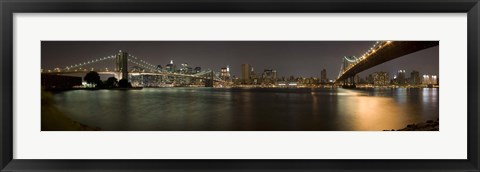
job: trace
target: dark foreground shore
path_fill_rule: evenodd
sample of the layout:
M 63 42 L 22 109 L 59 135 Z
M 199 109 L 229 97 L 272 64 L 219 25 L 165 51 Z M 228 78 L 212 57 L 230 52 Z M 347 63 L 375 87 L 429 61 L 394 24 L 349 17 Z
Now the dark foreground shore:
M 78 122 L 73 120 L 69 118 L 62 112 L 56 108 L 53 102 L 52 96 L 49 92 L 42 91 L 42 96 L 41 119 L 41 130 L 44 131 L 98 131 L 102 128 L 89 126 Z
M 413 124 L 409 124 L 404 128 L 396 130 L 392 129 L 393 130 L 382 130 L 385 131 L 439 131 L 439 119 L 435 120 L 437 121 L 432 120 L 428 120 L 425 122 Z
M 52 92 L 59 92 L 75 90 L 141 90 L 144 88 L 142 87 L 130 87 L 122 88 L 117 87 L 113 88 L 51 88 L 45 89 L 45 91 Z

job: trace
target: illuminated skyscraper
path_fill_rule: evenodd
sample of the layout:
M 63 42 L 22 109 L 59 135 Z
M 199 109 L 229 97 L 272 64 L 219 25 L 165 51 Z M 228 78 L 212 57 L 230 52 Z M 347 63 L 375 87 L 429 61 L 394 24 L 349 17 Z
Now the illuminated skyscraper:
M 226 71 L 226 75 L 230 81 L 231 78 L 229 65 L 227 65 Z
M 438 77 L 435 75 L 423 75 L 423 76 L 422 84 L 429 85 L 437 85 L 438 83 Z
M 188 63 L 182 63 L 180 69 L 180 73 L 191 73 L 192 71 L 191 67 L 188 66 Z
M 384 86 L 389 85 L 390 81 L 389 80 L 389 74 L 386 72 L 375 72 L 373 75 L 373 82 L 375 86 Z
M 169 72 L 175 72 L 175 67 L 173 63 L 173 60 L 171 60 L 169 64 L 166 65 L 165 69 Z
M 227 78 L 227 68 L 221 68 L 220 73 L 220 77 L 224 80 L 228 79 Z
M 231 79 L 230 77 L 229 68 L 229 67 L 228 64 L 226 68 L 221 68 L 220 75 L 221 78 L 226 81 Z
M 406 84 L 406 80 L 405 73 L 407 71 L 403 70 L 399 70 L 397 73 L 396 78 L 397 84 Z

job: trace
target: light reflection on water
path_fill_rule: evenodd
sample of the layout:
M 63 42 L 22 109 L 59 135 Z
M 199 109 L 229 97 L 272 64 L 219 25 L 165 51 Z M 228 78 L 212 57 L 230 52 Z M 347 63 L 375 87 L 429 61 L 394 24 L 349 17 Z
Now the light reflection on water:
M 208 88 L 145 88 L 141 90 L 99 90 L 95 91 L 79 90 L 58 93 L 54 95 L 57 105 L 73 119 L 84 124 L 100 127 L 104 130 L 186 131 L 204 131 L 208 130 L 233 131 L 245 130 L 294 131 L 360 131 L 371 130 L 400 129 L 411 123 L 423 122 L 431 119 L 435 120 L 439 117 L 438 102 L 438 89 L 434 88 L 416 89 L 411 88 L 383 89 L 243 89 Z

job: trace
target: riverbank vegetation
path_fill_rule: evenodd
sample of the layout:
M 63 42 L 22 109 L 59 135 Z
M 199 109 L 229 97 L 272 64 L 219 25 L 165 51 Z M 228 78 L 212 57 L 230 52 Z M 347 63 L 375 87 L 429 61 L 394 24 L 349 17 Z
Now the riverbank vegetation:
M 132 86 L 130 82 L 129 83 L 127 79 L 123 79 L 119 80 L 117 78 L 113 77 L 109 77 L 106 81 L 102 81 L 100 78 L 100 76 L 97 72 L 93 71 L 90 71 L 85 75 L 84 80 L 89 88 L 105 89 L 120 88 L 132 88 Z

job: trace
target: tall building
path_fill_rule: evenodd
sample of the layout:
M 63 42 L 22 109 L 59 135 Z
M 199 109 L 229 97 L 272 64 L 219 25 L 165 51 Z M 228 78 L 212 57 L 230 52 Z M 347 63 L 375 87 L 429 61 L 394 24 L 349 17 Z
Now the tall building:
M 230 69 L 229 65 L 228 64 L 226 69 L 227 73 L 228 74 L 226 74 L 229 80 L 230 78 L 231 80 Z
M 180 69 L 179 68 L 180 72 L 181 73 L 188 73 L 189 69 L 188 63 L 182 63 Z
M 227 78 L 227 68 L 221 68 L 220 73 L 220 77 L 222 80 L 226 80 Z
M 389 85 L 390 81 L 389 80 L 389 74 L 386 72 L 375 72 L 373 75 L 373 84 L 376 86 L 385 86 Z
M 231 79 L 230 76 L 229 67 L 228 64 L 226 68 L 221 68 L 220 77 L 224 80 L 226 81 Z
M 173 60 L 171 60 L 170 63 L 165 66 L 165 70 L 167 70 L 169 72 L 175 72 L 175 67 L 173 63 Z
M 414 85 L 418 85 L 421 84 L 421 79 L 418 71 L 414 70 L 413 70 L 410 75 L 410 84 Z
M 250 79 L 252 80 L 257 79 L 257 75 L 254 70 L 253 66 L 250 66 Z
M 396 83 L 399 84 L 404 84 L 408 83 L 406 81 L 405 70 L 400 70 L 397 72 L 396 79 Z
M 241 67 L 241 80 L 242 84 L 251 84 L 251 76 L 253 72 L 253 68 L 248 64 L 242 64 Z
M 193 73 L 197 73 L 201 72 L 201 67 L 195 67 L 193 71 Z
M 429 85 L 437 85 L 438 83 L 438 77 L 435 75 L 423 75 L 423 76 L 422 84 Z
M 261 76 L 262 84 L 275 84 L 277 79 L 276 76 L 276 70 L 270 69 L 265 69 Z
M 261 75 L 254 72 L 253 68 L 252 66 L 250 73 L 250 78 L 251 84 L 255 84 L 255 85 L 259 83 L 259 76 L 261 76 Z
M 278 79 L 277 76 L 277 71 L 275 70 L 273 70 L 272 73 L 274 81 L 275 85 L 276 84 Z
M 323 83 L 327 83 L 328 81 L 327 77 L 327 73 L 326 69 L 323 69 L 321 72 L 320 82 Z

